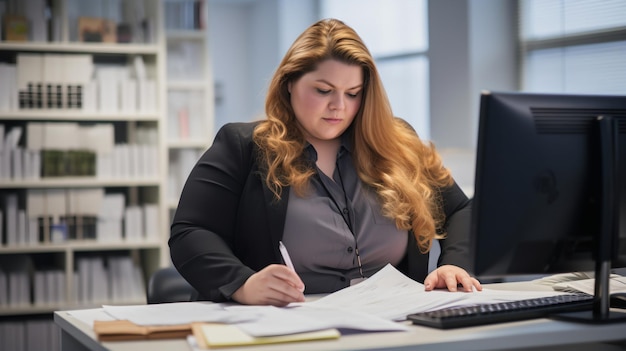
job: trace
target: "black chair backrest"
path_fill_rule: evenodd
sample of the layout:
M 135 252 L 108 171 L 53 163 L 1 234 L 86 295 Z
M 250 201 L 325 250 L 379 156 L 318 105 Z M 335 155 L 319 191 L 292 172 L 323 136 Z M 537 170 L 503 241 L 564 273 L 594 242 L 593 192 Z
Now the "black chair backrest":
M 192 286 L 184 279 L 174 267 L 168 267 L 166 268 L 162 268 L 153 273 L 148 282 L 147 295 L 147 303 L 150 304 L 174 302 L 181 302 L 190 301 L 191 294 L 194 290 Z

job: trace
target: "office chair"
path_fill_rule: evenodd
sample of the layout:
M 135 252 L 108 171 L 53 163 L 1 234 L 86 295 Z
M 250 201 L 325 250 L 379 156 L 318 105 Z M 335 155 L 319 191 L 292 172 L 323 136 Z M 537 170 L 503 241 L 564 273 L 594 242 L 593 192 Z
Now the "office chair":
M 192 293 L 194 289 L 179 273 L 174 267 L 169 267 L 165 268 L 161 268 L 153 273 L 149 280 L 147 290 L 147 303 L 150 304 L 174 302 L 184 302 L 189 301 Z

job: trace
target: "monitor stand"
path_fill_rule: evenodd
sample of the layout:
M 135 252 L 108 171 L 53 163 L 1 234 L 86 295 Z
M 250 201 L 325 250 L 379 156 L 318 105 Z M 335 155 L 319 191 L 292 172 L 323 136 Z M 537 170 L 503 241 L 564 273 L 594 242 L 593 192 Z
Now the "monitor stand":
M 595 269 L 595 277 L 593 309 L 589 311 L 562 313 L 551 316 L 556 319 L 599 324 L 603 323 L 626 322 L 626 311 L 610 310 L 610 292 L 609 285 L 611 265 L 611 261 L 616 251 L 619 229 L 618 215 L 619 207 L 618 141 L 619 134 L 618 120 L 610 116 L 599 116 L 596 121 L 599 132 L 600 153 L 601 191 L 602 200 L 599 234 L 596 246 Z

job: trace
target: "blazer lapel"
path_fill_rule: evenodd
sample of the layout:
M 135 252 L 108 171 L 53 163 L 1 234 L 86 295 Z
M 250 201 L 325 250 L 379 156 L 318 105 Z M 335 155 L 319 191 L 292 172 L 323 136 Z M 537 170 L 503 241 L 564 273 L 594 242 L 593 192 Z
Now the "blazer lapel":
M 266 211 L 272 243 L 274 248 L 276 257 L 281 258 L 278 247 L 278 243 L 282 238 L 284 230 L 290 187 L 283 188 L 281 199 L 277 201 L 272 192 L 265 184 L 262 180 L 264 198 L 266 205 Z

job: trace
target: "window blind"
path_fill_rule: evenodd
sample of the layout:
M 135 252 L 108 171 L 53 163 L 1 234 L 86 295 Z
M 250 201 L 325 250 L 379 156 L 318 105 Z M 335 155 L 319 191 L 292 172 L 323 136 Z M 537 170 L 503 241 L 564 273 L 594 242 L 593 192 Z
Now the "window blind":
M 620 0 L 519 0 L 519 39 L 520 43 L 522 90 L 536 92 L 610 94 L 626 95 L 626 1 Z

